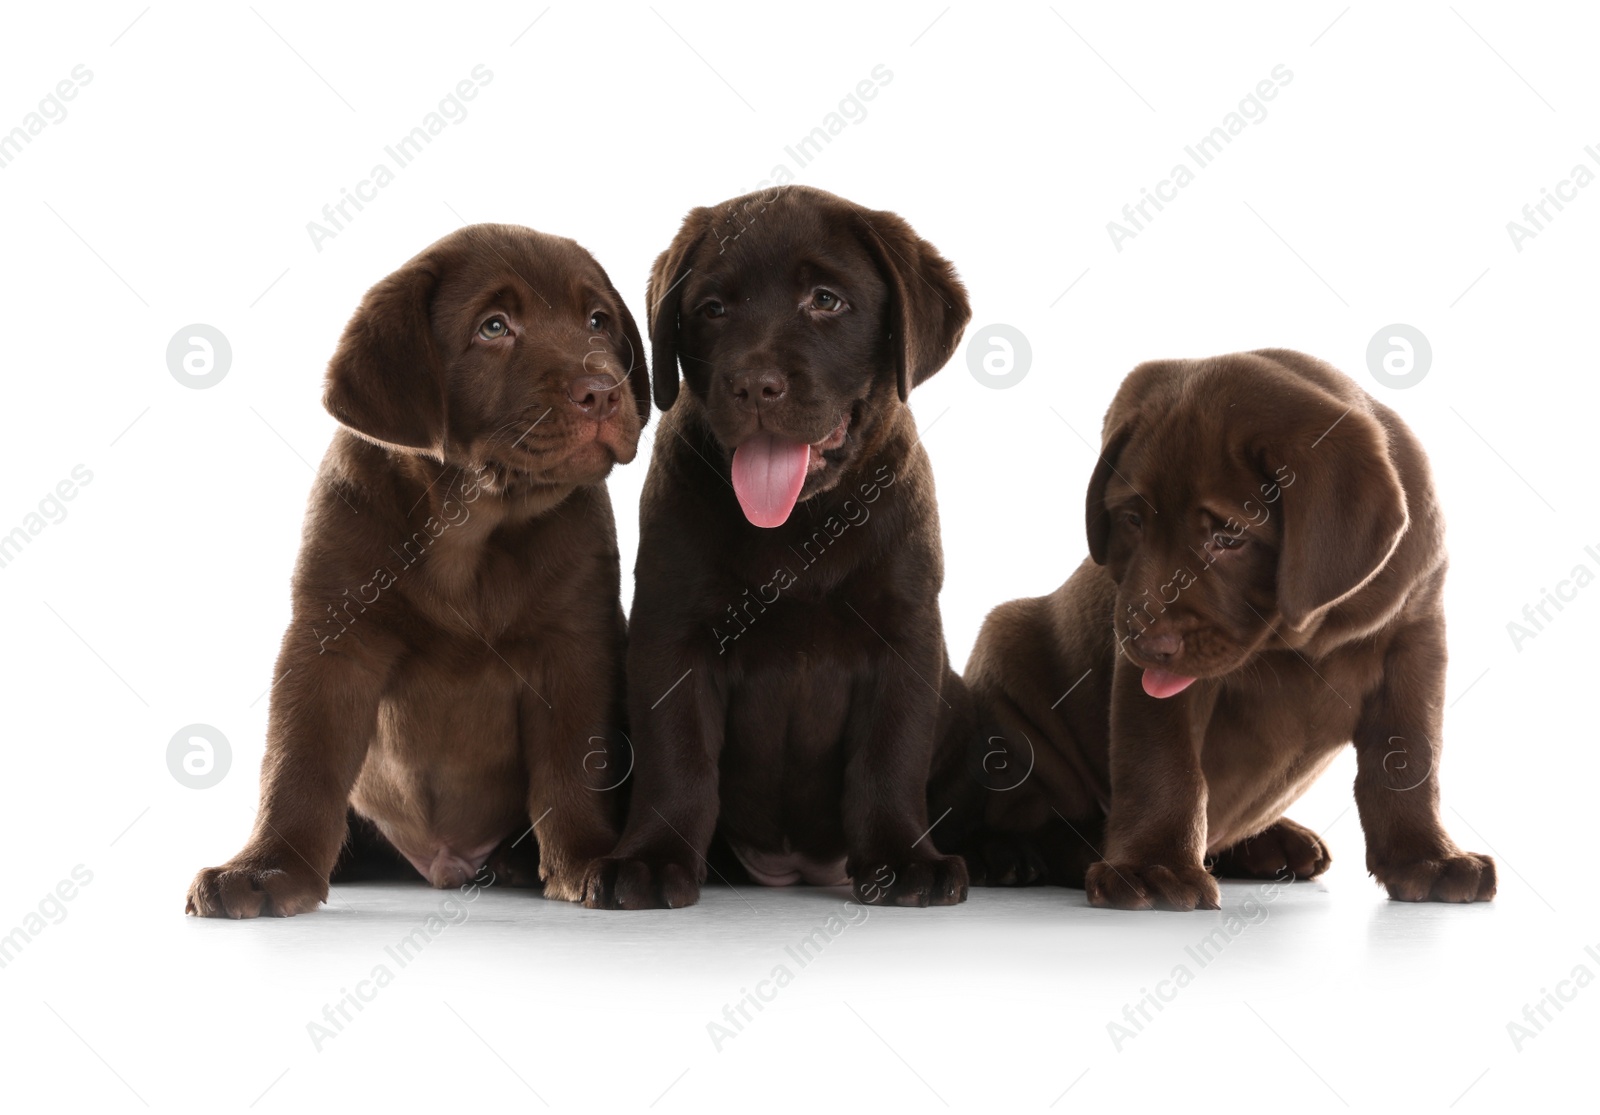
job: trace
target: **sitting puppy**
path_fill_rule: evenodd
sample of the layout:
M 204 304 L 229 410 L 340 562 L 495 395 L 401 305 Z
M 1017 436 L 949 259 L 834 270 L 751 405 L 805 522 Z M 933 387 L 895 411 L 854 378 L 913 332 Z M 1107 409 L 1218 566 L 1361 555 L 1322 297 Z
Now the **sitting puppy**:
M 1442 520 L 1423 449 L 1400 418 L 1330 366 L 1297 352 L 1269 350 L 1204 360 L 1144 363 L 1125 380 L 1105 419 L 1103 453 L 1087 490 L 1089 559 L 1051 596 L 1013 601 L 994 610 L 981 631 L 965 677 L 1000 737 L 1036 752 L 1036 777 L 1015 795 L 993 796 L 997 826 L 1040 835 L 1055 881 L 1085 886 L 1092 905 L 1122 908 L 1216 909 L 1220 890 L 1202 860 L 1210 856 L 1221 875 L 1315 877 L 1331 863 L 1321 839 L 1282 815 L 1350 740 L 1359 759 L 1355 795 L 1368 845 L 1367 868 L 1396 900 L 1474 901 L 1493 898 L 1497 880 L 1492 859 L 1458 849 L 1440 823 L 1437 780 L 1446 659 L 1442 590 L 1446 566 Z
M 945 651 L 938 601 L 943 562 L 931 471 L 906 402 L 911 389 L 944 366 L 970 317 L 966 295 L 950 264 L 893 213 L 869 211 L 821 190 L 789 186 L 692 211 L 653 269 L 648 289 L 655 397 L 664 414 L 644 491 L 628 660 L 630 718 L 638 758 L 627 827 L 615 853 L 594 865 L 585 885 L 585 904 L 605 908 L 681 907 L 697 902 L 716 825 L 753 878 L 764 884 L 853 885 L 862 901 L 924 906 L 962 902 L 968 886 L 964 864 L 932 845 L 924 794 L 936 743 L 971 707 Z M 679 399 L 679 361 L 689 391 Z
M 443 238 L 372 288 L 348 325 L 329 367 L 324 404 L 342 424 L 320 467 L 292 585 L 293 615 L 276 664 L 259 812 L 250 841 L 231 862 L 199 872 L 188 893 L 188 913 L 235 918 L 303 913 L 323 901 L 346 834 L 347 805 L 357 820 L 351 848 L 399 852 L 435 887 L 460 886 L 478 872 L 493 851 L 534 831 L 547 895 L 575 900 L 586 864 L 615 844 L 617 804 L 590 773 L 623 723 L 622 666 L 625 637 L 614 521 L 603 481 L 615 463 L 631 461 L 649 405 L 646 366 L 637 326 L 604 271 L 577 243 L 516 226 L 477 224 Z

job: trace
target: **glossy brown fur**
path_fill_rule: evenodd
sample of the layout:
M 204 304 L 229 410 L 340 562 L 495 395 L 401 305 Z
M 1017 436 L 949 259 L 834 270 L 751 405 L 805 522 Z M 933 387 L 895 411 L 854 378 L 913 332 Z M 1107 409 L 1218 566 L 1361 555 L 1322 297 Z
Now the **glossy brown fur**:
M 1188 909 L 1217 906 L 1218 888 L 1204 861 L 1224 875 L 1312 877 L 1332 860 L 1318 836 L 1282 816 L 1342 748 L 1353 740 L 1359 760 L 1355 796 L 1368 843 L 1368 870 L 1399 900 L 1485 901 L 1496 891 L 1493 860 L 1458 849 L 1439 822 L 1438 778 L 1446 655 L 1441 595 L 1446 566 L 1443 525 L 1424 452 L 1400 418 L 1330 366 L 1296 352 L 1269 350 L 1205 360 L 1149 362 L 1129 374 L 1106 416 L 1102 459 L 1088 488 L 1086 515 L 1091 555 L 1055 594 L 1003 604 L 986 620 L 965 675 L 996 736 L 1016 750 L 1036 753 L 1036 773 L 1023 788 L 990 801 L 990 820 L 1043 848 L 1054 881 L 1084 886 L 1096 906 Z M 1200 679 L 1175 696 L 1152 698 L 1139 680 L 1149 666 Z
M 945 364 L 969 316 L 965 294 L 949 265 L 896 215 L 866 210 L 821 191 L 793 186 L 691 212 L 673 244 L 657 261 L 649 287 L 656 399 L 664 409 L 643 498 L 627 672 L 638 762 L 627 828 L 614 855 L 596 864 L 587 882 L 585 903 L 613 909 L 695 903 L 707 870 L 704 854 L 716 830 L 747 857 L 844 866 L 863 901 L 921 905 L 960 902 L 968 885 L 961 860 L 933 848 L 924 793 L 937 741 L 971 718 L 966 694 L 947 661 L 937 600 L 943 569 L 931 470 L 904 400 L 912 387 Z M 769 530 L 749 524 L 729 482 L 732 450 L 758 427 L 815 444 L 837 425 L 848 414 L 848 438 L 809 479 L 787 523 Z M 770 370 L 786 376 L 783 400 L 765 406 L 738 400 L 735 377 Z M 806 308 L 819 284 L 841 294 L 848 309 L 823 317 Z M 718 298 L 727 312 L 712 319 L 703 311 Z M 686 389 L 680 397 L 676 371 L 681 359 Z
M 625 762 L 621 671 L 625 638 L 614 522 L 603 480 L 615 463 L 631 461 L 649 404 L 644 352 L 631 316 L 604 272 L 577 243 L 515 226 L 477 225 L 442 239 L 372 288 L 349 324 L 329 367 L 325 404 L 342 423 L 324 459 L 308 507 L 292 588 L 293 614 L 275 669 L 258 817 L 247 846 L 227 864 L 201 871 L 188 892 L 189 913 L 233 918 L 304 913 L 324 900 L 352 811 L 357 823 L 342 869 L 359 876 L 372 855 L 406 853 L 436 887 L 462 885 L 497 846 L 536 846 L 547 895 L 576 899 L 583 866 L 614 844 L 618 806 L 608 788 Z M 497 314 L 508 332 L 492 339 L 480 333 Z

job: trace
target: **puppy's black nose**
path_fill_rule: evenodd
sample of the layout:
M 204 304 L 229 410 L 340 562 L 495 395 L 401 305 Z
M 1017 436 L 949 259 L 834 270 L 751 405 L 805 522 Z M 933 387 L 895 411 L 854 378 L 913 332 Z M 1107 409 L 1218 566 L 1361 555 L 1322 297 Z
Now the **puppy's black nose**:
M 621 394 L 621 383 L 609 376 L 598 374 L 584 374 L 573 379 L 569 386 L 569 398 L 588 417 L 597 421 L 602 421 L 614 415 L 619 410 Z
M 1139 648 L 1147 658 L 1165 662 L 1173 658 L 1181 652 L 1183 645 L 1182 637 L 1174 634 L 1144 635 L 1139 640 Z
M 787 390 L 787 379 L 781 372 L 767 370 L 763 371 L 743 371 L 733 374 L 730 383 L 730 388 L 734 396 L 743 403 L 770 404 L 782 398 Z

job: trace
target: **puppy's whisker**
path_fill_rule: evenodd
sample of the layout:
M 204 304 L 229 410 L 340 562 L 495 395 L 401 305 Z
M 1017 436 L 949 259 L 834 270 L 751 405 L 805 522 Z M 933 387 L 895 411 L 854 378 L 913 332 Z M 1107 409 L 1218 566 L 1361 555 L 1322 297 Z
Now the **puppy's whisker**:
M 1283 689 L 1283 680 L 1276 668 L 1269 659 L 1262 656 L 1256 656 L 1252 661 L 1256 666 L 1258 674 L 1263 666 L 1271 671 L 1274 679 L 1280 689 Z
M 1309 659 L 1296 648 L 1289 646 L 1287 648 L 1300 659 L 1323 684 L 1348 708 L 1353 708 L 1349 701 L 1335 688 L 1327 680 L 1311 663 Z M 1247 607 L 1265 624 L 1270 631 L 1282 641 L 1280 633 L 1252 606 L 1245 601 Z
M 491 440 L 508 430 L 521 425 L 525 420 L 525 415 L 528 410 L 532 410 L 537 404 L 525 408 L 523 413 L 507 421 L 489 435 Z M 544 414 L 548 414 L 551 408 L 547 408 Z
M 522 422 L 522 417 L 511 420 L 503 424 L 492 432 L 489 436 L 490 441 L 507 430 L 518 425 Z
M 434 487 L 447 474 L 451 471 L 452 466 L 447 465 L 440 473 L 424 490 L 417 500 L 408 510 L 406 514 L 408 518 L 427 497 Z
M 547 408 L 545 412 L 518 438 L 516 442 L 512 443 L 511 448 L 515 449 L 520 442 L 538 426 L 540 422 L 552 412 L 553 408 Z

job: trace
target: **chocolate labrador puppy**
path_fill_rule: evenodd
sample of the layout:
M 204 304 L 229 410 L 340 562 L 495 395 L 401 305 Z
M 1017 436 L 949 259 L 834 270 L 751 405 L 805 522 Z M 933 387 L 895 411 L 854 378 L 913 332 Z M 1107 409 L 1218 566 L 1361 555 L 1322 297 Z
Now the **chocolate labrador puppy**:
M 951 265 L 901 219 L 808 187 L 787 187 L 693 210 L 652 271 L 648 289 L 655 398 L 663 412 L 644 493 L 628 656 L 629 702 L 637 759 L 628 823 L 616 852 L 592 866 L 583 891 L 586 905 L 605 908 L 682 907 L 697 900 L 715 827 L 758 883 L 853 884 L 862 901 L 924 906 L 961 902 L 968 886 L 964 864 L 932 846 L 924 792 L 936 743 L 971 707 L 947 661 L 938 603 L 943 564 L 931 471 L 905 400 L 913 388 L 944 366 L 970 317 L 966 295 Z
M 1497 889 L 1494 861 L 1459 849 L 1440 824 L 1437 780 L 1446 660 L 1442 591 L 1446 568 L 1443 523 L 1423 449 L 1399 417 L 1326 363 L 1285 349 L 1207 359 L 1144 363 L 1126 379 L 1105 418 L 1102 456 L 1088 487 L 1086 511 L 1090 558 L 1051 596 L 1005 603 L 985 621 L 966 676 L 999 737 L 1036 753 L 1036 777 L 1015 795 L 992 802 L 997 825 L 1039 834 L 1055 881 L 1085 886 L 1092 905 L 1121 908 L 1216 909 L 1220 891 L 1204 860 L 1225 876 L 1313 878 L 1331 863 L 1321 838 L 1282 815 L 1348 742 L 1358 751 L 1355 796 L 1368 845 L 1367 868 L 1396 900 L 1487 901 Z
M 624 621 L 619 598 L 619 554 L 604 478 L 615 464 L 632 460 L 649 405 L 645 356 L 635 322 L 602 268 L 577 243 L 513 225 L 475 225 L 441 239 L 371 289 L 346 328 L 328 370 L 324 405 L 342 423 L 321 465 L 292 582 L 293 616 L 276 665 L 258 817 L 248 845 L 225 865 L 200 871 L 188 893 L 188 913 L 235 918 L 302 914 L 324 900 L 352 810 L 361 848 L 397 849 L 434 887 L 458 886 L 474 876 L 496 848 L 534 832 L 546 895 L 577 899 L 586 863 L 613 847 L 618 812 L 596 754 L 621 745 Z

